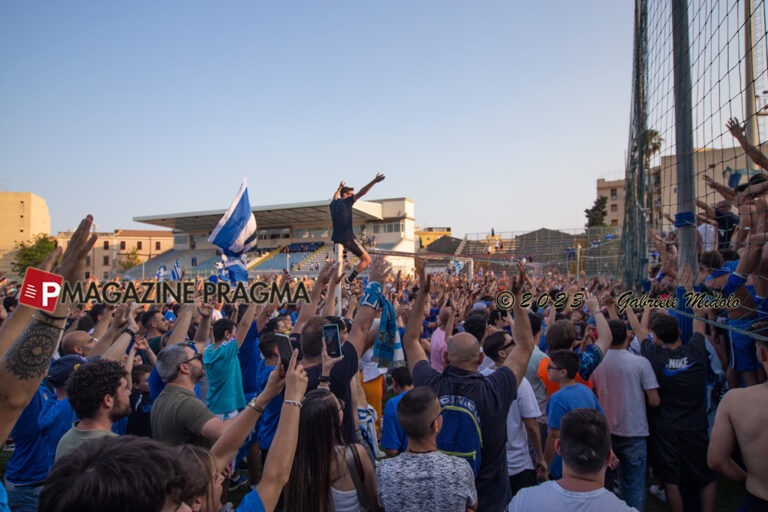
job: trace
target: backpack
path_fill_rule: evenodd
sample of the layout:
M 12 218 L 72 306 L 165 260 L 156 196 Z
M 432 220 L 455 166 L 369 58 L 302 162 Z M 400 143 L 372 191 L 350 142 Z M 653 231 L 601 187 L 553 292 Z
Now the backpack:
M 440 403 L 444 409 L 443 416 L 443 426 L 437 437 L 437 448 L 445 454 L 464 458 L 471 466 L 475 477 L 477 477 L 481 462 L 482 436 L 480 419 L 476 404 L 469 396 L 473 396 L 479 387 L 482 381 L 478 380 L 473 382 L 461 390 L 443 378 L 438 385 L 437 391 Z M 459 394 L 462 390 L 466 396 Z

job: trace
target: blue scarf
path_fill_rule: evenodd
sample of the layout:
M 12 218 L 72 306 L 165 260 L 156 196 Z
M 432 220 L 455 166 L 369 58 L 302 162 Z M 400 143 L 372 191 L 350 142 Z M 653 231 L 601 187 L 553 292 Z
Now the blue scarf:
M 360 305 L 365 305 L 382 311 L 379 327 L 376 338 L 372 361 L 384 368 L 394 368 L 406 365 L 401 341 L 398 334 L 395 311 L 393 306 L 384 296 L 382 286 L 376 282 L 370 282 L 365 289 Z

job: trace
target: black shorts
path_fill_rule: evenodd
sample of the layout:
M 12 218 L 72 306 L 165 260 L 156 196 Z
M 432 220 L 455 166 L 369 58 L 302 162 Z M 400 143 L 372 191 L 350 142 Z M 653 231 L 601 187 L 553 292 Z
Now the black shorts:
M 353 254 L 359 258 L 366 252 L 362 245 L 355 239 L 351 239 L 343 242 L 335 242 L 340 244 L 347 251 Z
M 660 481 L 674 485 L 680 485 L 682 481 L 700 488 L 715 480 L 715 475 L 710 469 L 707 463 L 708 438 L 705 431 L 678 431 L 667 429 L 654 429 L 649 439 L 649 452 L 651 464 L 655 475 Z

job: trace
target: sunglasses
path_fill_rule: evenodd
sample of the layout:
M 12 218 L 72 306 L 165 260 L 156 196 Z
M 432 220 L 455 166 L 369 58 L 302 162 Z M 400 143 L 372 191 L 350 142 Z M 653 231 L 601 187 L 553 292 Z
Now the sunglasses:
M 194 360 L 197 360 L 202 363 L 203 359 L 203 355 L 198 353 L 199 354 L 196 354 L 191 358 L 179 364 L 186 364 Z
M 443 415 L 446 409 L 446 407 L 442 405 L 440 406 L 441 408 L 440 413 L 433 419 L 431 423 L 435 423 L 433 422 L 435 421 Z

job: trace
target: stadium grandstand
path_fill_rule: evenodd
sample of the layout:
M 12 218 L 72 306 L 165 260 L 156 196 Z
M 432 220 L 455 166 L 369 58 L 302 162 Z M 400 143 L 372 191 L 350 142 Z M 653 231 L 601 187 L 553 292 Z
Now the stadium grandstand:
M 258 247 L 247 255 L 249 275 L 287 271 L 296 274 L 315 275 L 326 259 L 334 257 L 334 246 L 331 240 L 330 200 L 251 207 L 258 226 Z M 134 217 L 134 221 L 173 230 L 173 248 L 124 273 L 129 278 L 154 277 L 157 268 L 163 265 L 169 270 L 177 259 L 186 271 L 206 276 L 216 273 L 216 263 L 221 261 L 217 248 L 208 242 L 209 235 L 226 211 L 225 209 Z M 382 250 L 406 253 L 403 257 L 387 256 L 394 269 L 412 274 L 414 264 L 412 255 L 416 247 L 414 231 L 414 200 L 402 197 L 398 198 L 358 201 L 353 206 L 354 232 L 362 244 Z M 350 255 L 347 262 L 356 263 L 356 258 Z

